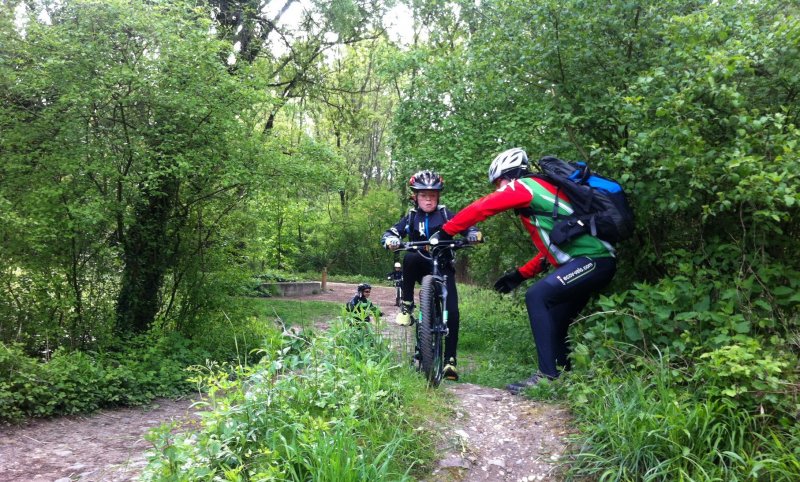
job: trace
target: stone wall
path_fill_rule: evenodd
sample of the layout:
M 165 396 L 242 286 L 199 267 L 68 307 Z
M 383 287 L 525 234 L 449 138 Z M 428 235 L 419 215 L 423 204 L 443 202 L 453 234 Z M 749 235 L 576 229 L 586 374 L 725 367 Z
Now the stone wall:
M 315 294 L 321 292 L 321 283 L 317 281 L 311 281 L 309 282 L 286 282 L 264 283 L 260 286 L 260 290 L 265 292 L 274 293 L 280 296 L 299 296 Z

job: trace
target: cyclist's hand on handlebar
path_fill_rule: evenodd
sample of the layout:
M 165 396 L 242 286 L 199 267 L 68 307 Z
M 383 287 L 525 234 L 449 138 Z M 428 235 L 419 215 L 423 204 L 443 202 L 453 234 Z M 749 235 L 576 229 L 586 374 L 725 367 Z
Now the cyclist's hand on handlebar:
M 506 272 L 503 276 L 498 279 L 494 285 L 495 290 L 501 293 L 509 293 L 514 289 L 521 284 L 524 279 L 520 272 L 515 268 L 514 270 Z
M 481 242 L 482 240 L 482 233 L 479 231 L 472 231 L 467 234 L 466 238 L 468 243 L 472 244 L 476 244 Z
M 397 237 L 391 236 L 392 237 L 387 237 L 385 240 L 385 245 L 386 249 L 395 250 L 399 248 L 401 244 L 401 240 Z

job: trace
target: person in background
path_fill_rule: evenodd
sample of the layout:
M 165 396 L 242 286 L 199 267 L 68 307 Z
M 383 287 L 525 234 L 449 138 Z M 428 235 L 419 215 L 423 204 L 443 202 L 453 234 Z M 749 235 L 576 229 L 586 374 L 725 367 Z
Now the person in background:
M 402 290 L 402 281 L 403 277 L 402 270 L 402 265 L 398 262 L 394 262 L 394 271 L 387 274 L 387 279 L 391 281 L 393 285 L 396 289 L 396 297 L 395 306 L 401 306 Z
M 362 283 L 357 286 L 357 292 L 353 298 L 347 303 L 346 307 L 348 312 L 352 312 L 357 320 L 365 322 L 370 322 L 373 314 L 376 318 L 384 315 L 376 304 L 374 304 L 368 299 L 371 294 L 371 285 L 366 283 Z
M 496 156 L 489 167 L 489 182 L 495 185 L 496 191 L 472 203 L 459 212 L 443 225 L 442 232 L 452 235 L 503 211 L 515 210 L 530 236 L 538 254 L 522 266 L 509 271 L 496 281 L 495 289 L 502 293 L 509 293 L 523 282 L 553 266 L 554 270 L 527 289 L 525 299 L 529 320 L 538 354 L 538 372 L 525 380 L 510 384 L 506 388 L 514 394 L 538 383 L 543 378 L 553 379 L 559 376 L 561 369 L 569 371 L 570 365 L 567 337 L 569 325 L 588 302 L 591 296 L 609 284 L 616 271 L 615 249 L 611 244 L 589 234 L 582 234 L 559 245 L 551 241 L 551 232 L 555 223 L 553 216 L 554 205 L 558 205 L 559 213 L 566 216 L 573 212 L 566 196 L 557 192 L 556 187 L 545 180 L 532 176 L 526 152 L 518 147 L 504 151 Z
M 401 281 L 403 277 L 402 266 L 400 262 L 394 262 L 394 271 L 387 274 L 387 279 L 396 282 Z
M 434 171 L 422 170 L 413 175 L 409 181 L 414 207 L 393 226 L 385 231 L 381 239 L 382 246 L 393 251 L 400 248 L 402 239 L 406 237 L 413 242 L 428 240 L 435 233 L 452 217 L 452 212 L 440 203 L 440 194 L 444 185 L 442 177 Z M 402 269 L 403 275 L 401 312 L 397 315 L 396 323 L 403 326 L 411 326 L 414 321 L 414 285 L 421 282 L 424 276 L 431 274 L 432 268 L 430 261 L 418 252 L 409 252 L 403 257 Z M 445 358 L 444 377 L 450 380 L 458 380 L 457 367 L 457 348 L 460 318 L 453 261 L 445 264 L 441 268 L 447 276 L 447 285 L 448 295 L 446 308 L 449 314 L 448 327 L 449 332 L 445 340 Z M 473 243 L 480 241 L 480 233 L 476 228 L 467 226 L 457 231 Z

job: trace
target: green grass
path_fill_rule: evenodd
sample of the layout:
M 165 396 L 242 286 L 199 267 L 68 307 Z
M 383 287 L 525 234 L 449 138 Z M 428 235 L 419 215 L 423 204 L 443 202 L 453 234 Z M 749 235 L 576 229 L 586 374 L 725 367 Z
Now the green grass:
M 503 387 L 507 384 L 529 377 L 536 369 L 536 352 L 525 308 L 514 303 L 512 297 L 499 295 L 493 292 L 468 286 L 459 286 L 459 301 L 461 317 L 459 336 L 459 373 L 463 381 L 494 387 Z
M 433 459 L 435 435 L 431 427 L 442 420 L 444 402 L 441 391 L 427 389 L 423 379 L 398 359 L 371 324 L 350 326 L 347 322 L 336 321 L 327 332 L 318 336 L 285 334 L 263 347 L 264 356 L 256 366 L 236 368 L 237 377 L 229 377 L 225 370 L 209 370 L 203 380 L 209 389 L 207 411 L 203 414 L 202 427 L 197 433 L 175 434 L 167 425 L 149 437 L 155 448 L 143 476 L 144 480 L 190 481 L 196 480 L 377 481 L 409 481 L 428 473 Z
M 702 388 L 676 384 L 671 371 L 661 360 L 644 360 L 636 367 L 619 367 L 617 374 L 610 371 L 590 377 L 576 377 L 568 390 L 571 404 L 581 432 L 574 439 L 576 449 L 569 473 L 570 480 L 659 481 L 734 481 L 757 480 L 786 482 L 800 480 L 800 432 L 797 428 L 779 429 L 770 419 L 741 410 L 733 400 L 711 399 L 702 396 Z
M 278 318 L 288 326 L 311 326 L 315 322 L 331 320 L 341 315 L 345 304 L 349 300 L 344 300 L 340 303 L 321 301 L 306 301 L 269 298 L 251 298 L 243 300 L 250 316 L 276 323 Z
M 667 361 L 642 355 L 625 359 L 605 359 L 599 355 L 599 347 L 614 352 L 628 352 L 607 339 L 602 346 L 576 345 L 575 370 L 550 383 L 542 383 L 524 394 L 536 400 L 563 403 L 571 407 L 578 431 L 572 439 L 572 455 L 563 459 L 568 480 L 630 481 L 800 481 L 800 426 L 795 413 L 785 414 L 793 423 L 778 423 L 782 418 L 753 412 L 738 399 L 708 396 L 707 378 L 699 377 L 696 385 L 691 382 L 691 375 L 671 367 Z M 459 367 L 463 381 L 496 387 L 529 376 L 536 368 L 536 353 L 522 300 L 475 288 L 459 286 L 461 321 L 459 348 Z M 698 360 L 687 369 L 701 373 Z

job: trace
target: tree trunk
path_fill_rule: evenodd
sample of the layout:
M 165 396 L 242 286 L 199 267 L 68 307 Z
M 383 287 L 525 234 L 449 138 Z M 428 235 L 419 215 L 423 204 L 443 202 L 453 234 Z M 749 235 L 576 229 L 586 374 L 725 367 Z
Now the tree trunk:
M 116 329 L 118 333 L 142 333 L 150 328 L 160 308 L 160 294 L 165 275 L 171 264 L 172 256 L 169 251 L 168 234 L 168 223 L 173 206 L 174 195 L 177 191 L 177 181 L 168 179 L 161 186 L 149 191 L 135 212 L 135 218 L 123 241 L 125 263 L 117 305 Z

